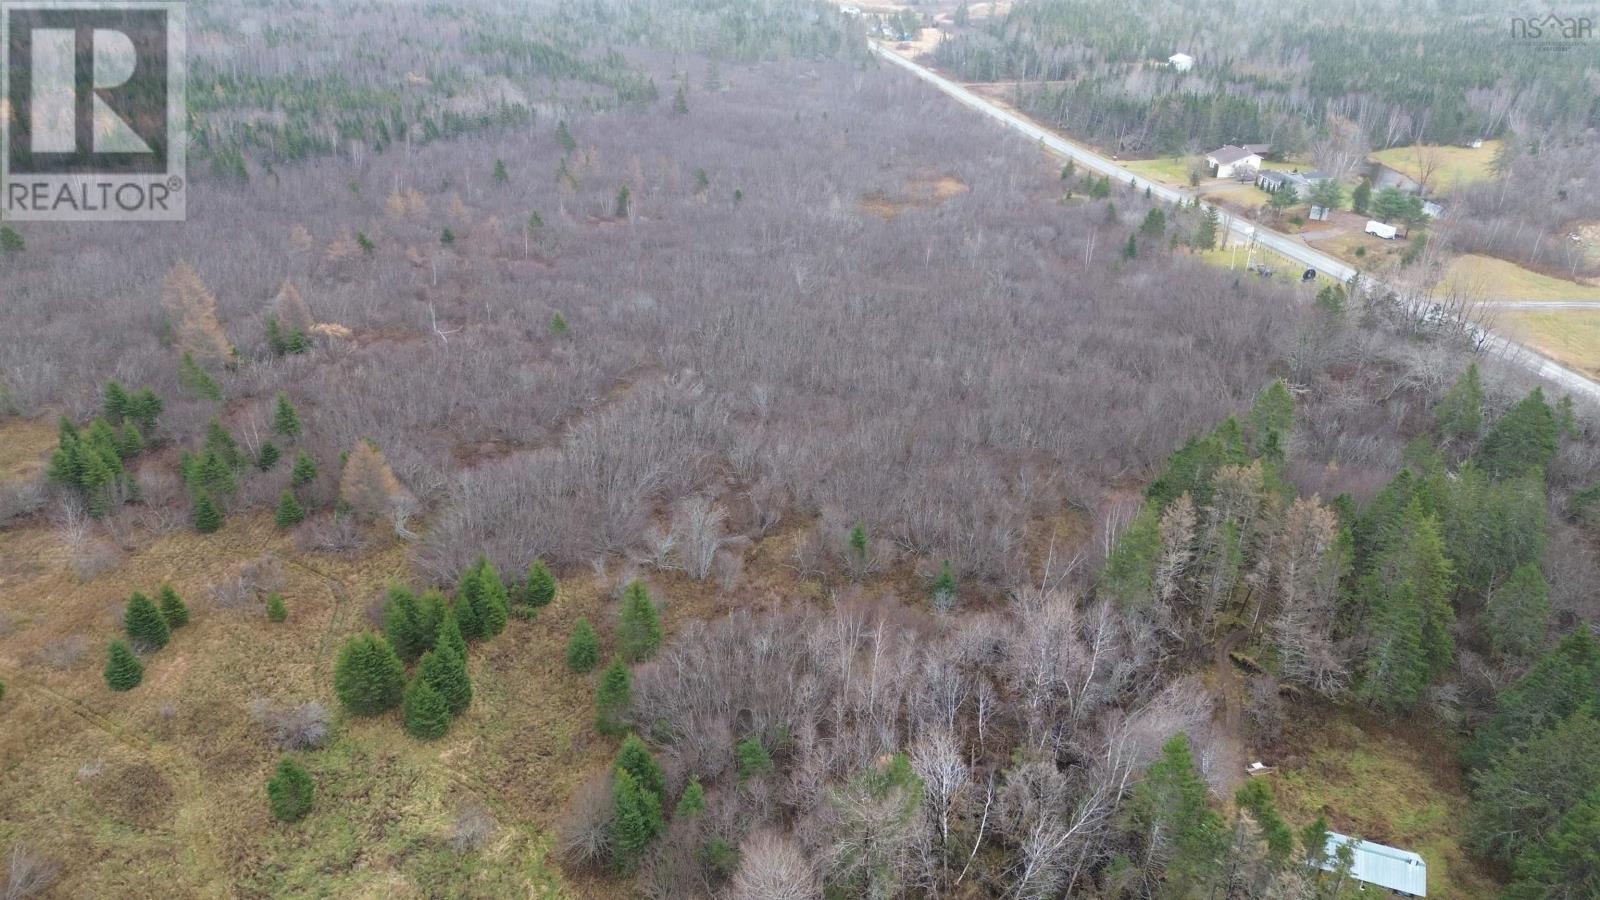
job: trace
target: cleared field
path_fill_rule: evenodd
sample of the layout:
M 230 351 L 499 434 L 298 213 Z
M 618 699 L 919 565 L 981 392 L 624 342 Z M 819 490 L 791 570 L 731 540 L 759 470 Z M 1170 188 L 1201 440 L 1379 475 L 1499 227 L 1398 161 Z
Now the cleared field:
M 264 782 L 281 756 L 250 712 L 257 699 L 293 704 L 326 699 L 339 646 L 346 637 L 370 626 L 370 604 L 388 584 L 408 581 L 410 545 L 391 540 L 354 557 L 303 552 L 264 515 L 229 520 L 217 535 L 133 530 L 98 547 L 92 568 L 48 524 L 27 524 L 0 532 L 0 675 L 7 687 L 0 715 L 1 844 L 21 840 L 63 864 L 58 896 L 112 896 L 133 886 L 161 884 L 169 896 L 447 896 L 612 897 L 622 888 L 610 882 L 571 882 L 547 862 L 551 824 L 586 773 L 608 761 L 615 745 L 591 730 L 593 678 L 566 672 L 561 651 L 578 615 L 609 631 L 609 600 L 589 576 L 563 584 L 559 598 L 534 621 L 513 620 L 503 635 L 472 648 L 475 701 L 443 740 L 424 744 L 405 735 L 397 711 L 368 721 L 335 714 L 325 748 L 296 755 L 317 781 L 313 811 L 297 826 L 279 826 L 268 813 Z M 128 694 L 110 693 L 101 676 L 108 641 L 121 635 L 122 607 L 131 589 L 152 594 L 164 581 L 175 585 L 192 614 L 167 647 L 146 656 L 144 683 Z M 211 591 L 253 563 L 286 599 L 288 621 L 269 623 L 257 592 L 236 608 L 219 605 Z M 0 427 L 8 472 L 38 466 L 54 428 L 15 420 Z M 481 809 L 501 824 L 479 848 L 464 851 L 453 843 L 459 817 Z M 668 627 L 695 605 L 667 602 Z
M 1494 883 L 1468 856 L 1463 846 L 1467 804 L 1456 761 L 1456 750 L 1419 730 L 1392 722 L 1380 723 L 1350 712 L 1300 713 L 1289 718 L 1295 725 L 1286 739 L 1289 749 L 1271 780 L 1282 815 L 1298 830 L 1323 814 L 1333 830 L 1421 853 L 1427 863 L 1429 896 L 1456 898 L 1491 898 L 1499 893 Z
M 1484 299 L 1497 301 L 1600 300 L 1600 286 L 1587 285 L 1548 276 L 1500 259 L 1476 255 L 1466 255 L 1457 258 L 1449 265 L 1440 283 L 1442 290 L 1455 290 L 1480 296 Z
M 1320 250 L 1331 254 L 1365 271 L 1383 271 L 1395 262 L 1405 251 L 1408 242 L 1397 240 L 1386 240 L 1358 231 L 1351 230 L 1337 236 L 1313 242 L 1313 246 Z
M 1600 310 L 1553 310 L 1520 312 L 1502 309 L 1495 318 L 1497 328 L 1508 336 L 1564 364 L 1593 376 L 1600 376 Z
M 1167 157 L 1144 160 L 1122 161 L 1121 165 L 1130 171 L 1154 180 L 1177 186 L 1187 186 L 1190 182 L 1190 172 L 1201 165 L 1200 160 L 1194 157 Z
M 1224 186 L 1206 189 L 1202 193 L 1202 199 L 1227 202 L 1246 208 L 1260 207 L 1270 201 L 1271 195 L 1252 184 L 1232 184 Z
M 1197 253 L 1196 256 L 1206 263 L 1222 268 L 1245 272 L 1250 262 L 1250 254 L 1244 242 L 1235 241 L 1227 246 Z M 1280 280 L 1286 277 L 1298 278 L 1304 267 L 1282 255 L 1263 247 L 1258 246 L 1254 253 L 1254 262 L 1259 265 L 1264 265 L 1276 269 L 1276 275 Z
M 1497 140 L 1490 140 L 1477 149 L 1452 146 L 1425 146 L 1420 149 L 1415 145 L 1391 148 L 1371 154 L 1371 158 L 1415 180 L 1421 181 L 1425 162 L 1431 166 L 1430 187 L 1445 190 L 1476 181 L 1489 180 L 1492 176 L 1489 167 L 1501 143 Z

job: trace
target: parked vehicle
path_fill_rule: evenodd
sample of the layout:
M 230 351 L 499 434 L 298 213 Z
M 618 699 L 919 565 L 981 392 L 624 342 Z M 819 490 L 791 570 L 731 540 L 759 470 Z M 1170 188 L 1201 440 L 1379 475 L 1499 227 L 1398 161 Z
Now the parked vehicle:
M 1392 240 L 1396 238 L 1398 231 L 1397 227 L 1373 220 L 1369 220 L 1366 225 L 1365 232 L 1387 240 Z

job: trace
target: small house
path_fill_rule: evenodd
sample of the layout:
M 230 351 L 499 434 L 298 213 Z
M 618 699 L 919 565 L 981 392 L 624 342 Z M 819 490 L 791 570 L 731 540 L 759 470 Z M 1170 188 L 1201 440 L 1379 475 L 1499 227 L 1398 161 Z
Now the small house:
M 1304 173 L 1273 170 L 1265 170 L 1258 173 L 1255 182 L 1256 186 L 1268 193 L 1276 193 L 1286 187 L 1292 187 L 1298 197 L 1307 198 L 1315 184 L 1325 178 L 1323 174 L 1315 171 Z
M 1193 68 L 1195 60 L 1192 56 L 1181 52 L 1178 52 L 1169 57 L 1168 62 L 1173 69 L 1180 72 L 1186 72 Z
M 1319 867 L 1326 871 L 1335 871 L 1339 865 L 1339 850 L 1348 848 L 1352 856 L 1351 876 L 1365 885 L 1371 885 L 1402 896 L 1426 897 L 1427 864 L 1419 854 L 1331 832 L 1327 836 L 1326 851 Z
M 1226 145 L 1206 155 L 1206 163 L 1213 170 L 1213 174 L 1219 178 L 1229 178 L 1244 170 L 1258 170 L 1262 163 L 1262 157 L 1242 147 Z

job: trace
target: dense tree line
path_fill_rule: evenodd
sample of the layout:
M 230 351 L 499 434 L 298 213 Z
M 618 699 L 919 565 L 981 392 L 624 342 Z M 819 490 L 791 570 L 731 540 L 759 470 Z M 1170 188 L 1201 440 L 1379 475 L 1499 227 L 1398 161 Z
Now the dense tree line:
M 1569 138 L 1600 126 L 1600 106 L 1583 84 L 1599 63 L 1592 48 L 1578 41 L 1571 54 L 1533 52 L 1512 37 L 1511 13 L 1492 3 L 1432 4 L 1399 21 L 1383 3 L 1347 3 L 1333 9 L 1305 3 L 1279 4 L 1248 2 L 1201 8 L 1155 0 L 1131 5 L 1037 0 L 1013 5 L 1005 14 L 957 32 L 939 45 L 934 58 L 969 81 L 1041 83 L 1018 91 L 1026 108 L 1091 140 L 1127 152 L 1169 155 L 1233 143 L 1274 143 L 1282 150 L 1308 150 L 1332 120 L 1352 123 L 1368 145 L 1379 149 L 1410 143 L 1459 144 L 1516 129 Z M 1181 50 L 1199 61 L 1187 73 L 1167 69 L 1166 58 Z

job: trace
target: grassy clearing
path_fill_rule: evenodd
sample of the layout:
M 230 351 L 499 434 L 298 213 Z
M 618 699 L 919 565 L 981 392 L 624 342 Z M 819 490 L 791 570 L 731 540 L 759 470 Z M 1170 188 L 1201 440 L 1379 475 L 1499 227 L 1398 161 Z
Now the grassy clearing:
M 1245 272 L 1250 261 L 1250 255 L 1246 246 L 1242 241 L 1235 240 L 1227 246 L 1193 254 L 1204 262 L 1217 267 Z M 1254 255 L 1254 263 L 1275 269 L 1278 277 L 1298 276 L 1303 270 L 1303 266 L 1274 251 L 1257 245 Z
M 1358 231 L 1349 231 L 1337 236 L 1314 242 L 1317 249 L 1335 256 L 1365 271 L 1382 271 L 1396 263 L 1407 247 L 1407 240 L 1386 240 Z
M 1600 311 L 1582 310 L 1549 310 L 1521 312 L 1501 309 L 1495 318 L 1496 328 L 1510 337 L 1570 367 L 1594 376 L 1600 376 Z
M 1333 830 L 1419 852 L 1428 864 L 1429 896 L 1456 898 L 1491 898 L 1499 893 L 1494 880 L 1468 857 L 1463 846 L 1467 801 L 1456 764 L 1457 750 L 1421 728 L 1401 723 L 1377 721 L 1349 711 L 1296 712 L 1285 741 L 1289 748 L 1272 783 L 1282 813 L 1294 827 L 1300 828 L 1322 814 Z
M 1185 187 L 1190 184 L 1190 173 L 1202 164 L 1196 157 L 1181 156 L 1141 160 L 1121 161 L 1120 165 L 1132 172 L 1150 179 L 1176 186 Z
M 1587 285 L 1542 274 L 1500 259 L 1478 255 L 1463 255 L 1452 261 L 1441 280 L 1441 290 L 1454 290 L 1495 301 L 1522 300 L 1531 301 L 1600 300 L 1600 286 Z
M 248 707 L 253 697 L 332 703 L 333 662 L 342 639 L 368 626 L 367 605 L 387 584 L 410 576 L 409 547 L 390 542 L 355 558 L 302 553 L 264 517 L 232 520 L 208 538 L 185 531 L 141 538 L 107 571 L 81 582 L 71 571 L 68 549 L 44 526 L 0 531 L 0 606 L 9 625 L 0 636 L 0 675 L 8 684 L 0 722 L 0 847 L 22 840 L 62 865 L 61 896 L 114 896 L 135 885 L 163 884 L 169 896 L 456 896 L 613 897 L 623 888 L 609 882 L 570 882 L 546 860 L 555 824 L 573 790 L 615 750 L 591 730 L 592 681 L 566 672 L 561 651 L 576 617 L 587 614 L 605 634 L 613 621 L 609 603 L 587 577 L 574 580 L 535 621 L 513 620 L 504 634 L 472 651 L 476 701 L 443 741 L 422 745 L 403 734 L 398 711 L 371 721 L 334 720 L 330 745 L 298 756 L 317 779 L 317 804 L 304 822 L 280 826 L 268 814 L 263 783 L 281 754 L 268 746 Z M 166 648 L 146 658 L 145 683 L 125 696 L 109 693 L 100 675 L 106 643 L 120 632 L 120 609 L 129 590 L 154 588 L 170 579 L 189 604 L 194 618 Z M 209 589 L 266 552 L 281 560 L 289 621 L 271 625 L 259 609 L 226 610 L 209 601 Z M 450 843 L 456 817 L 473 805 L 486 807 L 502 826 L 480 851 L 458 852 Z M 670 600 L 666 620 L 669 629 L 683 617 Z
M 0 482 L 27 478 L 43 470 L 50 452 L 54 449 L 57 439 L 57 428 L 54 423 L 44 420 L 6 419 L 0 418 Z
M 1420 149 L 1415 145 L 1391 148 L 1373 153 L 1371 158 L 1415 180 L 1421 180 L 1424 159 L 1434 164 L 1430 187 L 1447 191 L 1463 185 L 1492 178 L 1490 167 L 1501 141 L 1490 140 L 1477 149 L 1452 146 L 1425 146 Z
M 1235 183 L 1206 190 L 1201 196 L 1204 200 L 1230 203 L 1248 209 L 1260 207 L 1268 203 L 1272 195 L 1251 184 Z

